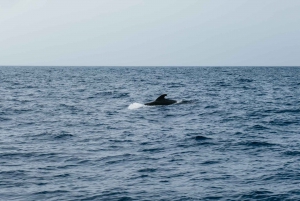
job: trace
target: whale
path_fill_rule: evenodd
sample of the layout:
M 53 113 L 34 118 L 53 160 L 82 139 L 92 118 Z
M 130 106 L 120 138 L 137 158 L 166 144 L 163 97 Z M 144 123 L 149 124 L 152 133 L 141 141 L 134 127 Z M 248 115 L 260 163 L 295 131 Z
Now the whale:
M 167 96 L 167 94 L 162 94 L 162 95 L 158 97 L 155 101 L 147 103 L 144 104 L 148 106 L 161 105 L 170 105 L 176 103 L 177 101 L 169 99 L 165 99 L 165 96 Z

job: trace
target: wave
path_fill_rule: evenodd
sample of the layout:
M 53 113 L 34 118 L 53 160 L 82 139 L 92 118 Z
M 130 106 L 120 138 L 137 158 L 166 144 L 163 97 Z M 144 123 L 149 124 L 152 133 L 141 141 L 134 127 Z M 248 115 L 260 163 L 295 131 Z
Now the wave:
M 197 136 L 196 135 L 195 140 L 205 140 L 212 139 L 204 136 Z
M 257 147 L 263 147 L 274 146 L 275 144 L 263 141 L 246 141 L 248 142 L 243 142 L 239 144 L 243 145 Z
M 143 107 L 147 107 L 143 104 L 139 103 L 133 103 L 129 105 L 128 108 L 128 109 L 132 110 L 142 108 Z

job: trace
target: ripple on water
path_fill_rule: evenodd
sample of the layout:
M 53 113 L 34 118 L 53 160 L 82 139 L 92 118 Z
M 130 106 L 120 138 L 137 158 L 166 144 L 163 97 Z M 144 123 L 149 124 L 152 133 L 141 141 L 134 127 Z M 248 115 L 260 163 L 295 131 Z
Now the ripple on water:
M 263 141 L 247 141 L 243 142 L 240 142 L 239 145 L 249 146 L 250 147 L 267 147 L 276 146 L 276 144 L 271 143 Z

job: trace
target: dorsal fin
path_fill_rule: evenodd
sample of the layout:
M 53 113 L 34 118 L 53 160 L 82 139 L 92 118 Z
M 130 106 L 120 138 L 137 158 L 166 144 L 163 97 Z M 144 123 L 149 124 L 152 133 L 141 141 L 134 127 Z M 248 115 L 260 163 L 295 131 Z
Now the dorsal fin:
M 166 98 L 164 97 L 168 95 L 166 94 L 164 94 L 160 96 L 156 99 L 156 101 L 163 100 Z

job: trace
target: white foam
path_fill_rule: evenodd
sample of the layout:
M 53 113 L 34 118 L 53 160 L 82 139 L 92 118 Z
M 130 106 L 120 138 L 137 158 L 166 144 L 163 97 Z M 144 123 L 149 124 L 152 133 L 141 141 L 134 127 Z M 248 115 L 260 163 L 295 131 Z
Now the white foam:
M 146 106 L 143 104 L 137 103 L 133 103 L 129 105 L 128 108 L 129 109 L 131 110 L 140 108 Z

